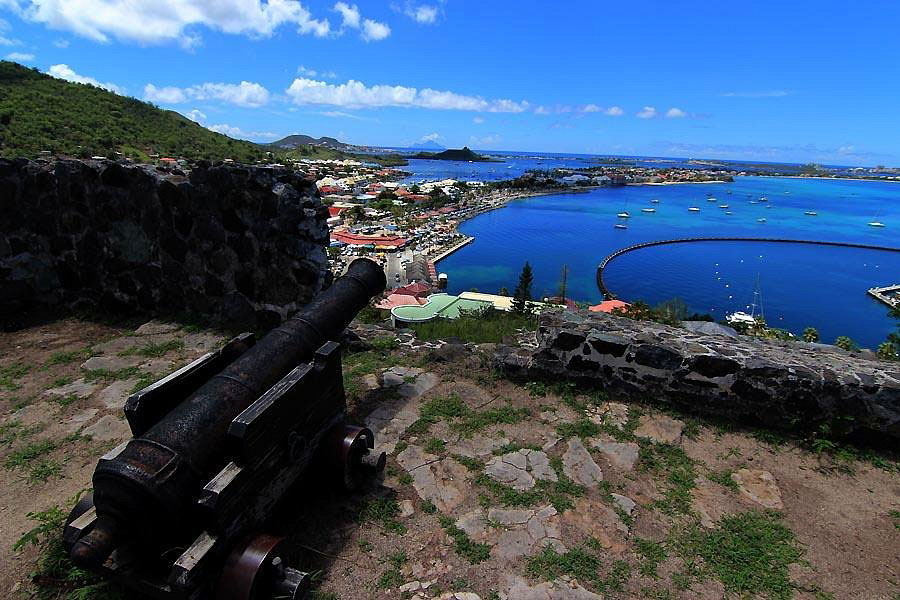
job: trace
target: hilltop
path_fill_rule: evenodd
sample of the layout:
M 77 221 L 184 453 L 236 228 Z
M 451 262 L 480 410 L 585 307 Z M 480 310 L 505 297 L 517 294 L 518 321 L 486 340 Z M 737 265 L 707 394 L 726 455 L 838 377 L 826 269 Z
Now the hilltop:
M 280 149 L 297 149 L 303 146 L 313 145 L 342 151 L 353 150 L 352 146 L 334 138 L 325 136 L 317 138 L 302 134 L 293 134 L 285 137 L 267 145 Z
M 491 162 L 492 159 L 478 154 L 474 152 L 467 147 L 460 149 L 449 149 L 438 153 L 420 152 L 414 155 L 410 156 L 410 158 L 433 160 L 464 161 L 483 162 Z
M 135 160 L 147 160 L 151 154 L 211 159 L 231 158 L 243 162 L 252 162 L 265 157 L 265 149 L 251 142 L 239 140 L 211 131 L 175 112 L 161 109 L 149 103 L 116 94 L 90 85 L 67 82 L 12 62 L 2 61 L 0 65 L 0 157 L 35 157 L 41 151 L 85 157 L 98 154 L 113 157 L 117 151 Z
M 268 152 L 275 152 L 277 160 L 292 158 L 335 159 L 352 159 L 390 166 L 406 165 L 406 161 L 394 155 L 376 156 L 346 151 L 354 148 L 331 137 L 314 138 L 303 135 L 292 135 L 267 146 L 233 138 L 210 130 L 174 111 L 162 109 L 150 103 L 117 94 L 91 85 L 68 82 L 9 61 L 0 61 L 0 157 L 11 158 L 21 157 L 36 158 L 41 151 L 84 158 L 97 155 L 114 158 L 119 151 L 124 157 L 145 162 L 153 155 L 214 160 L 229 158 L 242 163 L 252 163 L 265 158 Z

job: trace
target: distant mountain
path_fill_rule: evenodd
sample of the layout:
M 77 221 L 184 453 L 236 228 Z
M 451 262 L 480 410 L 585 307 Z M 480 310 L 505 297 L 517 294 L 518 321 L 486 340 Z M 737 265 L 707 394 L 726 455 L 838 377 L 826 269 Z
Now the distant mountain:
M 467 147 L 460 149 L 450 149 L 438 153 L 422 152 L 409 156 L 409 158 L 432 160 L 465 161 L 480 162 L 491 162 L 492 159 L 482 156 L 472 151 Z
M 446 147 L 438 143 L 433 140 L 429 140 L 424 142 L 418 143 L 409 147 L 408 150 L 445 150 Z
M 9 61 L 0 61 L 0 156 L 36 158 L 40 152 L 85 157 L 100 155 L 116 158 L 116 151 L 127 157 L 145 161 L 152 155 L 216 160 L 230 158 L 242 162 L 252 162 L 265 157 L 265 148 L 251 142 L 239 140 L 211 131 L 173 111 L 163 110 L 149 103 L 116 94 L 91 85 L 71 83 Z
M 296 149 L 302 146 L 311 145 L 324 147 L 336 150 L 346 151 L 358 149 L 356 147 L 342 142 L 332 137 L 326 137 L 314 138 L 310 136 L 301 134 L 294 134 L 277 141 L 271 143 L 268 145 L 281 149 Z

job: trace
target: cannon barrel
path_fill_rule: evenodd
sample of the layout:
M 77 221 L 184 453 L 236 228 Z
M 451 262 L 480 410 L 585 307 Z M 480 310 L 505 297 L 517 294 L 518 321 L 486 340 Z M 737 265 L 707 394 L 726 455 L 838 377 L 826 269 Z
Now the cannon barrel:
M 136 539 L 158 548 L 173 536 L 189 529 L 195 514 L 195 502 L 205 482 L 227 463 L 228 428 L 233 419 L 301 362 L 309 360 L 323 343 L 338 336 L 372 297 L 384 290 L 386 282 L 383 270 L 372 260 L 360 259 L 352 263 L 347 272 L 293 317 L 271 331 L 259 342 L 214 376 L 140 436 L 132 439 L 114 459 L 99 463 L 93 477 L 94 499 L 98 520 L 90 534 L 79 540 L 72 549 L 72 560 L 86 568 L 95 568 L 102 564 L 122 541 Z

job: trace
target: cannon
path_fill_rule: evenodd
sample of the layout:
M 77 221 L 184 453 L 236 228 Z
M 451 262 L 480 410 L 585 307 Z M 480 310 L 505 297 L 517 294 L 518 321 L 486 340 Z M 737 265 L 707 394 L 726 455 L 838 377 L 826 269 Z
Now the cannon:
M 146 596 L 163 599 L 267 600 L 304 598 L 309 586 L 309 575 L 286 565 L 281 553 L 283 540 L 266 529 L 279 500 L 302 483 L 312 465 L 350 491 L 358 488 L 384 468 L 385 455 L 374 453 L 374 436 L 369 429 L 347 425 L 339 343 L 335 341 L 354 317 L 386 284 L 384 272 L 375 262 L 361 258 L 353 262 L 346 273 L 299 312 L 254 344 L 253 334 L 243 334 L 128 398 L 124 409 L 133 437 L 100 458 L 92 478 L 93 492 L 76 504 L 65 526 L 63 540 L 77 566 L 105 574 Z

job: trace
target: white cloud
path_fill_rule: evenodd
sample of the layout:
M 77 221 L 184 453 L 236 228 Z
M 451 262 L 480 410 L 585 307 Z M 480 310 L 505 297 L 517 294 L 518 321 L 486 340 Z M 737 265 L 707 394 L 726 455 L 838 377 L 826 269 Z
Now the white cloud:
M 246 132 L 238 127 L 225 124 L 218 124 L 206 127 L 210 130 L 227 135 L 234 138 L 245 139 L 275 139 L 279 137 L 278 134 L 270 132 L 253 132 L 255 131 Z
M 69 44 L 71 43 L 67 40 L 61 38 L 54 41 L 53 44 L 55 47 L 63 49 L 68 48 Z
M 207 116 L 204 113 L 197 109 L 194 109 L 183 115 L 196 122 L 201 123 L 206 120 Z
M 356 5 L 349 5 L 344 2 L 337 2 L 333 8 L 334 11 L 340 13 L 342 17 L 342 27 L 348 27 L 356 29 L 359 29 L 361 20 L 360 13 Z
M 30 62 L 35 59 L 35 55 L 28 53 L 13 52 L 5 56 L 6 60 L 21 62 Z
M 843 155 L 852 155 L 856 154 L 855 146 L 851 145 L 846 145 L 838 148 L 836 153 Z
M 636 118 L 647 119 L 651 119 L 657 117 L 657 111 L 655 107 L 650 106 L 646 106 L 636 114 Z
M 529 105 L 526 101 L 518 102 L 506 99 L 488 100 L 480 97 L 463 95 L 448 91 L 440 91 L 427 88 L 420 90 L 410 87 L 395 85 L 375 85 L 370 87 L 361 82 L 351 80 L 342 84 L 331 84 L 326 82 L 303 78 L 296 78 L 286 92 L 295 104 L 331 105 L 350 108 L 377 107 L 413 107 L 444 110 L 462 110 L 484 112 L 496 112 L 519 113 L 527 109 Z
M 419 141 L 422 142 L 432 141 L 436 142 L 437 140 L 441 139 L 441 135 L 435 132 L 435 133 L 428 134 L 421 137 Z
M 755 98 L 763 98 L 784 97 L 792 94 L 791 92 L 784 90 L 770 90 L 766 91 L 755 91 L 733 92 L 722 93 L 721 96 L 726 97 Z
M 390 27 L 386 24 L 370 19 L 363 19 L 357 5 L 351 5 L 345 2 L 341 1 L 334 5 L 333 10 L 341 15 L 342 21 L 341 30 L 339 34 L 348 29 L 354 29 L 361 30 L 360 36 L 365 42 L 383 40 L 389 36 L 391 32 Z
M 473 123 L 478 124 L 483 124 L 485 121 L 485 119 L 479 116 L 475 116 L 473 119 Z
M 333 71 L 318 71 L 314 69 L 308 68 L 303 65 L 299 65 L 297 69 L 297 73 L 304 76 L 313 78 L 314 77 L 320 76 L 327 79 L 337 79 L 337 74 Z
M 51 66 L 47 72 L 51 76 L 76 83 L 89 84 L 119 94 L 124 94 L 125 89 L 112 83 L 102 83 L 94 78 L 78 74 L 66 64 L 57 64 Z
M 550 109 L 542 105 L 538 105 L 534 110 L 535 114 L 540 115 L 546 115 L 550 114 Z
M 363 23 L 363 28 L 362 39 L 366 41 L 378 41 L 386 38 L 390 35 L 391 31 L 390 27 L 386 24 L 369 19 L 365 19 Z
M 332 118 L 348 118 L 358 120 L 364 120 L 364 118 L 354 114 L 338 111 L 324 111 L 319 113 L 320 115 Z
M 687 116 L 687 113 L 679 108 L 674 107 L 669 109 L 666 113 L 666 118 L 683 118 Z
M 470 145 L 481 148 L 485 148 L 490 146 L 494 146 L 500 142 L 502 138 L 499 134 L 491 134 L 482 137 L 472 136 L 470 138 Z
M 625 112 L 620 107 L 614 106 L 607 108 L 591 103 L 580 108 L 580 112 L 585 113 L 601 113 L 608 116 L 620 116 Z
M 144 89 L 144 99 L 163 104 L 177 104 L 192 100 L 204 101 L 209 100 L 217 100 L 245 107 L 258 107 L 267 104 L 270 98 L 268 90 L 258 83 L 243 81 L 239 84 L 213 83 L 206 83 L 182 89 L 177 87 L 164 87 L 160 88 L 148 83 Z
M 188 98 L 182 89 L 170 86 L 158 88 L 152 84 L 147 83 L 144 89 L 144 99 L 148 101 L 163 104 L 176 104 L 186 102 Z
M 20 45 L 21 41 L 0 36 L 0 46 L 13 46 Z
M 218 0 L 214 2 L 199 0 L 160 1 L 156 0 L 0 0 L 0 4 L 8 5 L 25 19 L 44 24 L 53 29 L 68 31 L 99 42 L 106 42 L 113 38 L 141 43 L 158 43 L 176 41 L 186 46 L 196 45 L 199 41 L 196 33 L 186 33 L 187 28 L 201 26 L 231 34 L 242 34 L 254 36 L 270 36 L 282 24 L 296 25 L 298 33 L 324 37 L 330 33 L 329 20 L 314 19 L 306 8 L 297 0 Z
M 438 10 L 436 6 L 426 5 L 420 5 L 416 6 L 408 3 L 404 10 L 404 14 L 421 24 L 431 24 L 435 23 L 438 14 Z

